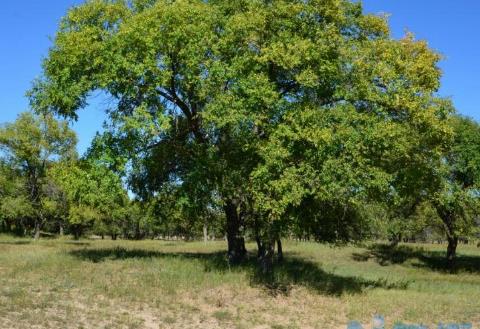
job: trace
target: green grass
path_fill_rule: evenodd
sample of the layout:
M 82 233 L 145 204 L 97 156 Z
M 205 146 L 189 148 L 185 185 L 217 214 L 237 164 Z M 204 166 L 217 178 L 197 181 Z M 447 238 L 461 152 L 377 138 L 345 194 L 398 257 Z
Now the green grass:
M 389 326 L 398 321 L 431 324 L 439 322 L 467 321 L 477 323 L 480 319 L 480 249 L 472 245 L 459 247 L 459 261 L 454 273 L 445 270 L 443 258 L 446 245 L 402 245 L 394 249 L 383 245 L 373 244 L 362 247 L 335 247 L 311 243 L 285 242 L 286 259 L 276 269 L 273 276 L 265 277 L 258 272 L 254 255 L 239 267 L 230 267 L 226 261 L 224 251 L 226 247 L 224 242 L 200 243 L 153 241 L 99 241 L 43 240 L 39 242 L 0 236 L 0 323 L 2 328 L 284 328 L 345 328 L 348 320 L 356 319 L 368 324 L 374 313 L 385 314 Z M 249 244 L 248 249 L 254 251 L 254 246 Z

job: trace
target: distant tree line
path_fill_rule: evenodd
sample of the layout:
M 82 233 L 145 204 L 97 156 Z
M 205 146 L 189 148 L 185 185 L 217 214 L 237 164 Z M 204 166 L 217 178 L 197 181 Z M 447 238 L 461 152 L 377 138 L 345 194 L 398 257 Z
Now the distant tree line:
M 218 209 L 211 208 L 199 215 L 189 208 L 189 202 L 173 188 L 145 202 L 130 198 L 121 177 L 99 161 L 89 155 L 80 159 L 76 152 L 76 136 L 65 121 L 59 121 L 48 115 L 37 115 L 27 112 L 19 115 L 16 121 L 0 127 L 0 222 L 2 231 L 20 236 L 31 236 L 38 240 L 41 234 L 56 236 L 70 234 L 77 239 L 83 236 L 95 235 L 102 238 L 108 236 L 114 240 L 120 237 L 127 239 L 160 238 L 196 239 L 203 233 L 203 226 L 200 217 L 208 226 L 206 238 L 222 237 L 224 233 L 223 227 L 215 223 L 220 222 Z
M 2 167 L 10 185 L 22 186 L 26 191 L 14 187 L 2 193 L 22 214 L 2 212 L 6 228 L 34 229 L 36 235 L 56 215 L 77 238 L 88 230 L 99 234 L 130 237 L 180 236 L 186 239 L 212 234 L 227 237 L 229 262 L 238 263 L 246 257 L 245 239 L 257 241 L 259 262 L 266 272 L 272 268 L 275 252 L 282 258 L 282 237 L 334 242 L 389 238 L 393 243 L 442 235 L 448 240 L 447 259 L 453 264 L 459 239 L 475 238 L 478 209 L 480 162 L 479 124 L 457 115 L 450 101 L 438 96 L 441 74 L 438 64 L 440 56 L 410 34 L 399 40 L 392 39 L 386 18 L 363 14 L 361 2 L 313 0 L 243 1 L 93 0 L 70 10 L 62 21 L 44 65 L 43 76 L 35 81 L 28 95 L 35 114 L 31 120 L 52 120 L 52 114 L 75 120 L 92 92 L 101 91 L 112 99 L 105 132 L 97 136 L 84 159 L 74 159 L 63 145 L 65 137 L 58 133 L 48 142 L 56 147 L 32 166 L 9 143 L 8 133 L 2 142 L 6 156 Z M 126 187 L 136 197 L 133 202 L 128 196 Z M 16 123 L 3 128 L 8 132 Z

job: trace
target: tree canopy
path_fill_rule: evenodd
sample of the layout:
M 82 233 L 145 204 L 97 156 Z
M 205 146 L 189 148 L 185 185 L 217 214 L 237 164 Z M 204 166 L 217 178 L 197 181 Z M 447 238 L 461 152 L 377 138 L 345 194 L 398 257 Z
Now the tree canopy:
M 448 241 L 447 259 L 453 264 L 457 247 L 459 236 L 472 236 L 472 233 L 478 233 L 478 225 L 475 225 L 479 214 L 480 162 L 480 125 L 469 118 L 465 118 L 460 116 L 452 116 L 451 123 L 454 133 L 454 137 L 448 150 L 445 154 L 444 160 L 439 168 L 439 174 L 440 178 L 438 189 L 433 195 L 433 204 L 439 216 L 443 222 Z
M 453 111 L 450 102 L 437 96 L 441 73 L 438 67 L 440 56 L 410 34 L 399 40 L 391 38 L 386 18 L 363 14 L 361 3 L 344 0 L 281 0 L 277 1 L 169 0 L 92 0 L 71 10 L 62 21 L 44 65 L 43 76 L 35 82 L 29 93 L 32 107 L 39 113 L 53 113 L 76 119 L 92 92 L 101 90 L 111 97 L 109 130 L 98 137 L 93 151 L 101 153 L 110 166 L 126 174 L 130 187 L 141 200 L 148 201 L 172 185 L 197 214 L 220 208 L 224 211 L 229 260 L 239 262 L 245 254 L 244 236 L 248 233 L 255 236 L 265 268 L 270 266 L 275 242 L 289 226 L 300 224 L 312 218 L 319 232 L 325 227 L 341 241 L 359 236 L 360 229 L 338 230 L 342 225 L 353 229 L 365 202 L 383 202 L 393 207 L 419 203 L 436 189 L 442 178 L 436 173 L 453 134 L 448 120 Z
M 25 112 L 20 114 L 14 123 L 9 123 L 0 128 L 0 144 L 1 156 L 10 169 L 15 181 L 19 189 L 13 190 L 9 197 L 4 199 L 2 203 L 3 210 L 10 209 L 3 214 L 12 217 L 28 217 L 33 219 L 35 224 L 35 238 L 39 237 L 41 227 L 45 220 L 43 202 L 45 192 L 43 187 L 48 168 L 54 161 L 64 161 L 76 158 L 76 136 L 65 121 L 58 121 L 50 114 L 35 115 L 29 112 Z M 10 216 L 8 212 L 15 212 L 14 216 Z

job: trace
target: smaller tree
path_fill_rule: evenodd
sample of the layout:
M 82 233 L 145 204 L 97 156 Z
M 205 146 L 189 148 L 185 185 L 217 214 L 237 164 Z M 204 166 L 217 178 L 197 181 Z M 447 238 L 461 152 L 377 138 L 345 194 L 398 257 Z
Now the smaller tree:
M 24 181 L 27 199 L 33 212 L 34 234 L 35 239 L 40 238 L 40 231 L 47 218 L 42 207 L 42 200 L 45 196 L 43 188 L 48 167 L 53 163 L 60 160 L 76 158 L 76 145 L 77 139 L 75 134 L 69 127 L 67 121 L 58 121 L 51 115 L 36 115 L 29 112 L 25 112 L 20 114 L 15 122 L 6 124 L 0 128 L 0 149 L 7 165 L 17 172 Z
M 67 210 L 67 217 L 70 228 L 75 237 L 78 239 L 86 228 L 92 228 L 101 235 L 110 234 L 114 240 L 121 232 L 122 221 L 126 216 L 124 208 L 128 201 L 127 193 L 123 187 L 120 177 L 103 165 L 95 163 L 91 161 L 81 161 L 74 163 L 69 163 L 61 164 L 53 168 L 50 173 L 53 179 L 66 196 Z
M 8 167 L 5 163 L 0 162 L 0 223 L 1 221 L 3 231 L 11 233 L 12 232 L 21 235 L 25 234 L 27 223 L 33 216 L 33 212 L 26 196 L 25 184 L 17 172 Z
M 22 236 L 26 234 L 28 224 L 34 216 L 34 211 L 29 200 L 25 196 L 20 194 L 15 196 L 8 196 L 2 199 L 0 206 L 1 218 L 4 222 L 5 230 Z
M 459 237 L 472 235 L 475 231 L 475 217 L 479 211 L 480 165 L 480 125 L 471 119 L 459 116 L 453 116 L 451 120 L 451 126 L 454 132 L 454 136 L 453 141 L 439 169 L 440 182 L 438 190 L 433 196 L 432 202 L 437 212 L 443 223 L 448 243 L 447 252 L 447 260 L 450 266 L 454 265 Z

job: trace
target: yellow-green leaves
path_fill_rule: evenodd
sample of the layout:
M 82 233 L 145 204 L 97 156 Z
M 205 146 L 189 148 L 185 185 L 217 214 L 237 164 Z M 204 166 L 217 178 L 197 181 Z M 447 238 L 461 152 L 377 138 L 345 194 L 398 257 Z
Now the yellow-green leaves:
M 71 159 L 76 157 L 76 144 L 77 140 L 76 135 L 69 127 L 67 122 L 63 121 L 58 121 L 51 115 L 35 115 L 29 112 L 25 112 L 20 114 L 14 123 L 9 123 L 0 128 L 0 147 L 4 149 L 12 167 L 20 167 L 24 168 L 29 166 L 33 169 L 43 171 L 48 163 L 54 159 Z
M 277 1 L 177 0 L 137 0 L 132 2 L 95 0 L 72 10 L 64 20 L 44 66 L 44 77 L 35 84 L 30 94 L 33 107 L 39 111 L 50 111 L 75 117 L 90 92 L 101 89 L 115 100 L 116 107 L 112 109 L 111 140 L 120 140 L 110 147 L 131 161 L 130 182 L 139 194 L 153 196 L 169 184 L 182 186 L 189 200 L 238 200 L 238 207 L 268 219 L 294 218 L 304 201 L 314 209 L 326 204 L 331 211 L 338 211 L 344 203 L 352 207 L 361 199 L 392 200 L 404 193 L 417 193 L 426 186 L 451 135 L 446 122 L 451 110 L 448 101 L 436 97 L 441 73 L 437 66 L 440 56 L 431 50 L 425 41 L 416 41 L 411 34 L 400 40 L 391 39 L 386 18 L 362 14 L 361 3 L 344 0 Z

